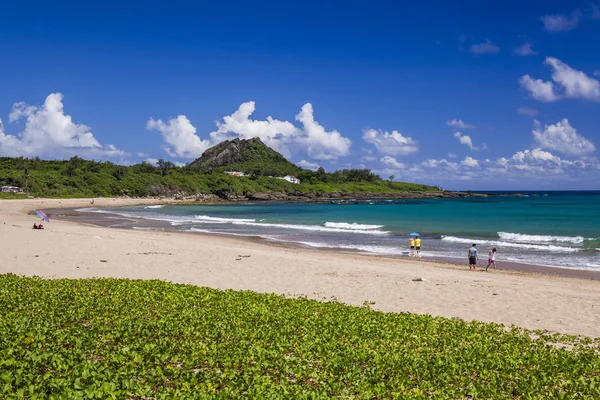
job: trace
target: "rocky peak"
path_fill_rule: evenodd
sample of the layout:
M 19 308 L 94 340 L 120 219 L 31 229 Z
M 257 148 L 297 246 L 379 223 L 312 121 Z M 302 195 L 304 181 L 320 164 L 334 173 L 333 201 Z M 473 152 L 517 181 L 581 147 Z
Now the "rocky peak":
M 241 139 L 237 138 L 225 141 L 205 151 L 202 156 L 191 163 L 190 165 L 199 168 L 209 169 L 214 168 L 251 161 L 252 155 L 251 149 L 261 148 L 265 148 L 273 152 L 275 152 L 264 144 L 259 137 L 249 139 Z

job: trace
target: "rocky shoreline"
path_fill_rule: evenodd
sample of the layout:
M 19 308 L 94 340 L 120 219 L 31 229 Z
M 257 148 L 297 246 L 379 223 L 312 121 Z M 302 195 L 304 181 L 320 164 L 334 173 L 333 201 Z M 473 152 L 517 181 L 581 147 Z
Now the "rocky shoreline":
M 478 198 L 508 196 L 513 197 L 525 197 L 526 195 L 520 193 L 500 194 L 444 191 L 434 192 L 409 192 L 387 193 L 340 193 L 336 192 L 330 193 L 296 192 L 289 193 L 279 192 L 257 192 L 245 194 L 238 194 L 225 191 L 219 191 L 213 194 L 202 194 L 200 193 L 193 195 L 178 193 L 173 196 L 173 199 L 178 200 L 194 202 L 227 202 L 232 201 L 236 202 L 253 201 L 294 201 L 317 202 L 338 202 L 343 203 L 355 200 L 380 199 L 419 199 Z

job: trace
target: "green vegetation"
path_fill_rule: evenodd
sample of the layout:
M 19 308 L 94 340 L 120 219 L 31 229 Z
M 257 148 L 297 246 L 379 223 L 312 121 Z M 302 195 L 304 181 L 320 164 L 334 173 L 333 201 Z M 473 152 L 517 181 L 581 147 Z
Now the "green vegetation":
M 155 281 L 137 281 L 112 279 L 56 280 L 0 275 L 0 397 L 4 399 L 196 399 L 201 398 L 314 399 L 341 398 L 374 399 L 409 398 L 501 399 L 600 398 L 600 342 L 584 338 L 553 336 L 538 332 L 539 339 L 533 339 L 531 333 L 498 325 L 416 315 L 377 312 L 367 307 L 353 307 L 334 302 L 326 303 L 303 299 L 286 299 L 282 296 L 220 290 Z M 562 341 L 570 343 L 572 350 L 561 346 Z
M 22 193 L 0 193 L 0 199 L 26 199 L 27 197 L 27 195 Z
M 434 187 L 416 184 L 384 181 L 368 170 L 345 170 L 328 173 L 321 169 L 315 172 L 301 169 L 290 163 L 296 170 L 295 176 L 302 180 L 302 184 L 295 185 L 283 180 L 271 178 L 265 175 L 283 175 L 287 172 L 276 174 L 272 171 L 278 164 L 267 160 L 260 164 L 256 160 L 249 162 L 247 172 L 252 171 L 257 173 L 250 177 L 230 177 L 222 172 L 227 169 L 245 169 L 244 164 L 209 170 L 198 169 L 194 167 L 177 167 L 173 163 L 160 160 L 157 166 L 144 163 L 128 166 L 123 166 L 108 162 L 87 161 L 77 157 L 64 161 L 17 158 L 0 158 L 0 185 L 16 185 L 26 189 L 34 196 L 45 197 L 109 197 L 126 195 L 136 197 L 172 195 L 179 192 L 186 194 L 205 194 L 225 192 L 243 195 L 256 192 L 325 192 L 329 193 L 336 192 L 352 193 L 377 192 L 436 191 Z

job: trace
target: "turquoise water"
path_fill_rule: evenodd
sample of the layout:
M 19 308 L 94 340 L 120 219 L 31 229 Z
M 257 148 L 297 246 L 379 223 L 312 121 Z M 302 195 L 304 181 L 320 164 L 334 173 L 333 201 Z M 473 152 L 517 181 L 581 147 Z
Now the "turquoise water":
M 403 255 L 408 251 L 408 234 L 414 231 L 419 232 L 422 238 L 423 255 L 430 257 L 465 257 L 471 243 L 477 243 L 483 263 L 491 247 L 497 247 L 499 263 L 503 260 L 568 268 L 600 270 L 600 192 L 530 192 L 527 197 L 499 197 L 454 199 L 361 201 L 349 204 L 269 203 L 227 205 L 130 207 L 118 209 L 116 213 L 139 220 L 141 229 L 145 226 L 143 221 L 152 220 L 166 221 L 176 230 L 259 236 L 272 240 L 298 243 L 312 247 L 354 249 L 366 252 Z

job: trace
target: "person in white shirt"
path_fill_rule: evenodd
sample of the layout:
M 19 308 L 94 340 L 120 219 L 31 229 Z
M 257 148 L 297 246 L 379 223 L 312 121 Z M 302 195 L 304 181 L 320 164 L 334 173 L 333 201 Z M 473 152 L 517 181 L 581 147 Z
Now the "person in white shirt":
M 492 263 L 495 271 L 497 269 L 496 262 L 496 248 L 494 248 L 489 252 L 488 257 L 488 264 L 485 270 L 488 271 L 488 269 Z

